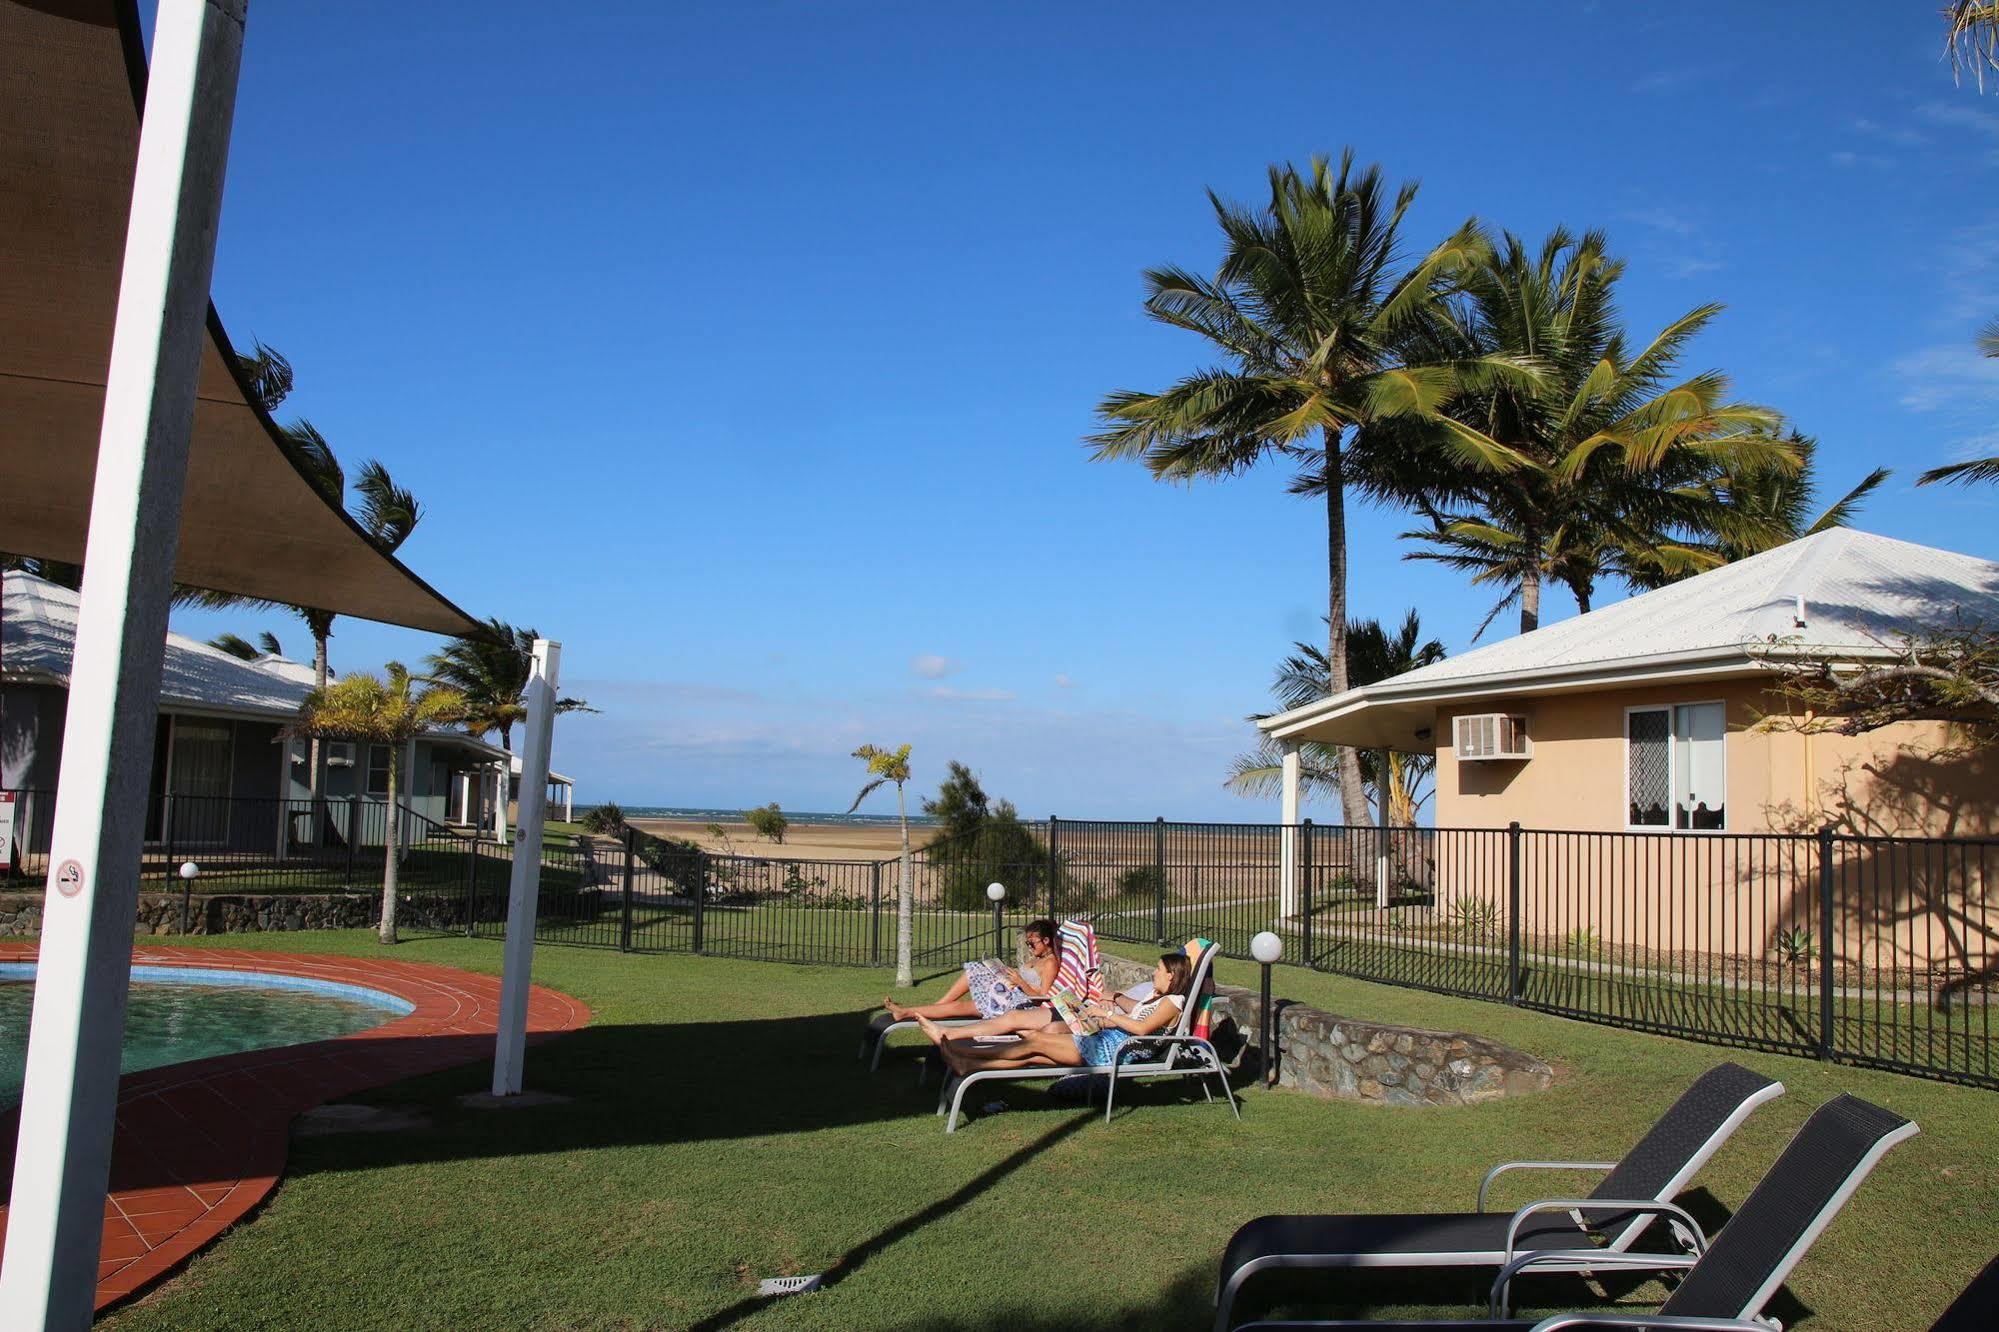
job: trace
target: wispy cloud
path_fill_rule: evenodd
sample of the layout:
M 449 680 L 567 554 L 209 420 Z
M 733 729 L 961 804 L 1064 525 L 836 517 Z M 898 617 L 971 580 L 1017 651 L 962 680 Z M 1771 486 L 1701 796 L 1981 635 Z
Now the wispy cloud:
M 1999 401 L 1999 361 L 1981 356 L 1969 336 L 1962 342 L 1925 347 L 1895 360 L 1889 368 L 1904 385 L 1900 403 L 1911 410 L 1928 411 Z
M 1678 278 L 1687 278 L 1703 273 L 1721 270 L 1726 266 L 1722 261 L 1704 258 L 1689 257 L 1678 260 L 1670 267 L 1671 276 Z
M 1684 215 L 1661 207 L 1651 207 L 1643 209 L 1629 210 L 1617 214 L 1620 218 L 1680 237 L 1691 236 L 1696 229 L 1695 221 Z
M 1920 104 L 1916 109 L 1919 116 L 1928 122 L 1951 129 L 1966 130 L 1999 140 L 1999 112 L 1988 111 L 1964 103 L 1933 101 Z
M 1068 689 L 1075 687 L 1075 682 L 1070 676 L 1065 673 L 1058 673 L 1054 678 L 1054 682 L 1059 688 Z
M 1009 691 L 993 688 L 959 689 L 948 686 L 936 686 L 922 691 L 924 697 L 942 701 L 997 702 L 1013 701 L 1017 696 Z
M 1847 168 L 1860 167 L 1875 169 L 1888 169 L 1897 165 L 1892 158 L 1876 154 L 1868 154 L 1845 150 L 1840 150 L 1829 153 L 1828 158 L 1833 165 Z
M 1915 129 L 1902 126 L 1892 126 L 1866 118 L 1856 118 L 1850 123 L 1857 133 L 1880 142 L 1902 146 L 1917 146 L 1929 143 L 1931 137 Z
M 963 668 L 963 664 L 957 660 L 935 653 L 924 653 L 912 658 L 910 665 L 915 674 L 926 679 L 940 679 Z
M 1719 71 L 1716 65 L 1686 65 L 1661 68 L 1640 77 L 1632 82 L 1629 91 L 1639 94 L 1657 94 L 1678 90 L 1711 77 Z

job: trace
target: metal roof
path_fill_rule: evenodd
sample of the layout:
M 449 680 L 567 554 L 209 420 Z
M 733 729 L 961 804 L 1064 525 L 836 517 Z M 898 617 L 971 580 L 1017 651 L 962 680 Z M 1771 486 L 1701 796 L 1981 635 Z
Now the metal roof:
M 1263 720 L 1263 730 L 1296 738 L 1341 739 L 1308 728 L 1338 719 L 1358 737 L 1343 743 L 1386 743 L 1407 728 L 1413 704 L 1481 693 L 1586 688 L 1669 674 L 1742 674 L 1758 669 L 1757 651 L 1780 641 L 1795 650 L 1858 658 L 1891 654 L 1902 639 L 1962 622 L 1999 623 L 1999 563 L 1851 529 L 1833 529 L 1582 615 Z M 1377 738 L 1363 715 L 1393 702 L 1403 709 L 1390 731 Z

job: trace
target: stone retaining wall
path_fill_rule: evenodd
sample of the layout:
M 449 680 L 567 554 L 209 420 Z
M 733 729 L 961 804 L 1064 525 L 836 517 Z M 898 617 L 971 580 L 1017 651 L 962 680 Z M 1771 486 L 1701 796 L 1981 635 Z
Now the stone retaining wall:
M 379 922 L 380 900 L 379 894 L 196 894 L 188 901 L 188 934 L 211 934 L 330 929 L 372 928 Z M 463 928 L 465 903 L 462 896 L 415 892 L 401 898 L 398 923 L 416 928 Z M 182 895 L 175 893 L 146 893 L 139 895 L 135 928 L 137 936 L 181 934 Z M 38 894 L 0 895 L 0 937 L 29 938 L 40 936 L 43 907 L 42 895 Z
M 1544 1090 L 1552 1083 L 1553 1070 L 1541 1060 L 1481 1037 L 1378 1023 L 1330 1014 L 1293 1001 L 1274 998 L 1278 1084 L 1322 1096 L 1403 1106 L 1468 1104 Z M 1218 1051 L 1247 1077 L 1261 1074 L 1260 995 L 1256 991 L 1218 984 L 1212 1028 Z M 1150 978 L 1152 966 L 1107 953 L 1103 958 L 1106 984 L 1120 990 Z

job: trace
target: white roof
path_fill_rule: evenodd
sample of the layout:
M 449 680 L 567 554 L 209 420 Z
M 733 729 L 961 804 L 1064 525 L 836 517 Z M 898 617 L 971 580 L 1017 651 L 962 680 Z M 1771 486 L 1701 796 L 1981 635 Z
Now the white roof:
M 1919 635 L 1961 621 L 1999 622 L 1999 563 L 1850 529 L 1833 529 L 1573 618 L 1264 720 L 1263 729 L 1283 734 L 1316 721 L 1356 714 L 1379 702 L 1467 696 L 1487 689 L 1526 692 L 1538 686 L 1574 688 L 1672 671 L 1745 672 L 1759 668 L 1755 650 L 1782 639 L 1793 649 L 1854 657 L 1888 654 L 1908 635 Z M 1798 599 L 1803 598 L 1803 625 L 1798 624 Z
M 183 708 L 291 720 L 313 686 L 314 668 L 271 653 L 248 661 L 171 630 L 166 637 L 161 704 Z M 4 573 L 4 594 L 0 594 L 0 678 L 68 688 L 80 599 L 76 592 L 16 569 Z M 426 739 L 459 744 L 497 759 L 504 751 L 486 740 L 455 729 L 432 731 Z
M 288 718 L 296 714 L 311 685 L 310 667 L 298 678 L 295 664 L 278 657 L 247 661 L 180 634 L 167 634 L 161 694 L 161 702 L 190 708 Z M 78 593 L 15 569 L 4 574 L 4 592 L 0 597 L 0 671 L 6 678 L 68 687 L 77 623 Z

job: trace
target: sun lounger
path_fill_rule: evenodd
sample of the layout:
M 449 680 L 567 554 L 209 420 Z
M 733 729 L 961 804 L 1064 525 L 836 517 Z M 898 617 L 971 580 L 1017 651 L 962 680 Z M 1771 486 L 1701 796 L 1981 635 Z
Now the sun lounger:
M 1216 1327 L 1225 1329 L 1239 1289 L 1252 1275 L 1273 1269 L 1381 1267 L 1503 1267 L 1516 1253 L 1537 1249 L 1626 1251 L 1664 1211 L 1632 1209 L 1670 1203 L 1754 1109 L 1783 1093 L 1782 1084 L 1734 1063 L 1724 1063 L 1700 1076 L 1618 1162 L 1517 1161 L 1498 1164 L 1482 1179 L 1473 1212 L 1432 1214 L 1261 1216 L 1239 1227 L 1224 1253 L 1218 1285 Z M 1578 1215 L 1530 1207 L 1508 1212 L 1487 1211 L 1490 1188 L 1503 1174 L 1533 1169 L 1608 1171 Z
M 1237 1120 L 1241 1116 L 1227 1077 L 1227 1070 L 1210 1039 L 1193 1034 L 1193 1025 L 1219 948 L 1209 947 L 1196 960 L 1186 999 L 1174 1024 L 1158 1034 L 1134 1037 L 1120 1048 L 1112 1065 L 1090 1066 L 1052 1065 L 1012 1069 L 991 1069 L 947 1077 L 941 1088 L 936 1114 L 945 1115 L 948 1105 L 947 1133 L 955 1132 L 966 1092 L 977 1082 L 1058 1078 L 1080 1074 L 1104 1076 L 1110 1080 L 1106 1108 L 1107 1123 L 1113 1110 L 1117 1081 L 1192 1076 L 1201 1077 L 1204 1096 L 1213 1100 L 1206 1079 L 1217 1079 Z
M 1066 920 L 1058 929 L 1058 972 L 1054 983 L 1091 998 L 1097 997 L 1099 955 L 1093 927 L 1085 920 Z M 862 1038 L 859 1058 L 867 1058 L 872 1047 L 871 1072 L 877 1071 L 889 1036 L 896 1031 L 918 1029 L 919 1025 L 914 1019 L 894 1020 L 885 1012 L 872 1018 Z M 986 1020 L 982 1018 L 936 1020 L 938 1026 L 947 1028 L 960 1027 Z
M 1917 1132 L 1916 1124 L 1874 1105 L 1843 1094 L 1817 1109 L 1737 1211 L 1710 1242 L 1692 1225 L 1693 1251 L 1682 1254 L 1557 1249 L 1520 1253 L 1502 1267 L 1493 1287 L 1488 1320 L 1386 1321 L 1263 1320 L 1236 1329 L 1375 1329 L 1379 1332 L 1444 1332 L 1448 1329 L 1497 1328 L 1559 1332 L 1579 1328 L 1651 1329 L 1658 1332 L 1771 1332 L 1757 1317 L 1805 1253 L 1888 1150 Z M 1512 1281 L 1521 1274 L 1536 1271 L 1680 1271 L 1684 1274 L 1657 1313 L 1642 1314 L 1584 1311 L 1535 1320 L 1507 1319 Z M 1585 1208 L 1594 1200 L 1551 1198 L 1538 1205 L 1552 1209 Z

